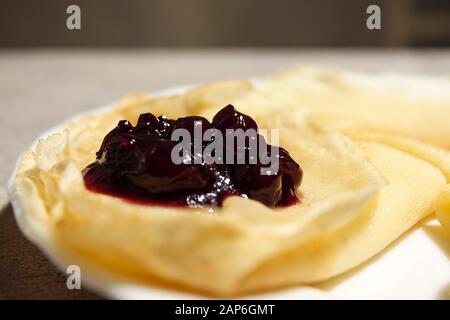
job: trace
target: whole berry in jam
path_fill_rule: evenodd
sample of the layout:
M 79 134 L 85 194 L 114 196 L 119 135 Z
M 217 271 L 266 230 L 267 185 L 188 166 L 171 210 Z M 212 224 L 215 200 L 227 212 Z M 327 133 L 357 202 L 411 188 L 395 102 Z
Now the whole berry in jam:
M 228 105 L 221 110 L 213 117 L 212 125 L 216 128 L 224 132 L 227 129 L 241 129 L 245 130 L 252 129 L 257 130 L 257 125 L 255 121 L 250 117 L 237 111 L 232 105 Z

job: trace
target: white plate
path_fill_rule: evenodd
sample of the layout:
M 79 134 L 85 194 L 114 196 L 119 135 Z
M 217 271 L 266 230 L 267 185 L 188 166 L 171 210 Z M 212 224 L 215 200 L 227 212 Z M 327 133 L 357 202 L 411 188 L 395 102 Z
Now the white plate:
M 303 286 L 257 295 L 242 297 L 248 299 L 327 299 L 333 298 L 342 299 L 450 299 L 450 240 L 434 218 L 420 223 L 420 224 L 396 241 L 381 253 L 364 264 L 332 280 L 315 287 Z M 108 277 L 94 277 L 82 272 L 82 286 L 86 286 L 98 292 L 107 297 L 118 299 L 196 299 L 205 297 L 192 294 L 155 287 L 144 286 L 125 280 Z M 9 180 L 8 191 L 18 226 L 24 235 L 41 249 L 59 269 L 65 272 L 65 264 L 63 258 L 52 251 L 38 234 L 32 230 L 24 218 L 26 214 L 14 191 L 13 183 L 16 172 L 16 167 Z M 182 93 L 193 86 L 173 88 L 156 93 L 151 96 L 163 96 L 178 93 Z M 34 148 L 38 140 L 61 130 L 64 123 L 43 133 L 30 147 Z M 87 114 L 94 114 L 109 111 L 114 106 L 108 106 L 86 113 L 80 114 L 73 119 L 78 118 Z

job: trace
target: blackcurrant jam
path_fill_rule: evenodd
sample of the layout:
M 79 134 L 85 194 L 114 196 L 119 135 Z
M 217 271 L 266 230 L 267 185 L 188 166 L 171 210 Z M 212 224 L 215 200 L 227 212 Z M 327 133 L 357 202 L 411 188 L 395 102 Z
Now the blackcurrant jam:
M 125 120 L 120 121 L 115 128 L 106 135 L 96 155 L 96 161 L 87 166 L 83 171 L 85 184 L 89 190 L 122 198 L 129 201 L 152 205 L 191 207 L 220 207 L 226 197 L 235 195 L 253 199 L 271 207 L 279 207 L 291 205 L 300 202 L 295 192 L 302 179 L 302 170 L 283 148 L 266 145 L 269 153 L 276 151 L 278 170 L 270 174 L 261 174 L 261 170 L 268 166 L 262 164 L 258 157 L 253 161 L 241 163 L 222 161 L 216 162 L 206 161 L 198 151 L 204 151 L 214 140 L 202 142 L 199 148 L 193 147 L 185 154 L 186 159 L 194 159 L 198 161 L 184 161 L 178 164 L 173 161 L 172 151 L 179 141 L 172 141 L 172 133 L 177 129 L 183 129 L 190 134 L 195 134 L 197 125 L 201 127 L 200 134 L 203 135 L 206 130 L 213 129 L 224 134 L 228 129 L 257 130 L 257 124 L 252 118 L 237 111 L 232 105 L 228 105 L 218 112 L 211 123 L 203 117 L 195 116 L 185 117 L 174 120 L 161 116 L 157 117 L 150 113 L 141 114 L 135 126 Z M 250 144 L 248 140 L 243 149 L 223 143 L 223 155 L 230 151 L 234 157 L 238 152 L 250 152 Z M 259 141 L 263 136 L 256 134 L 255 139 Z

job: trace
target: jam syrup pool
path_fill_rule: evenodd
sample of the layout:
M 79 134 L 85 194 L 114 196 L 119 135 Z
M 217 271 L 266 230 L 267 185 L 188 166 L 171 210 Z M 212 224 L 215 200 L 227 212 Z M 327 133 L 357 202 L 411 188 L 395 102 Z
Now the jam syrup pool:
M 299 202 L 296 191 L 302 180 L 302 170 L 283 148 L 276 146 L 279 169 L 274 175 L 261 175 L 260 170 L 265 166 L 258 160 L 253 164 L 209 164 L 203 161 L 199 164 L 176 164 L 172 161 L 171 151 L 179 141 L 171 141 L 172 132 L 176 129 L 185 129 L 192 134 L 195 124 L 201 123 L 203 130 L 213 128 L 224 132 L 228 129 L 257 130 L 257 124 L 252 118 L 237 111 L 231 104 L 218 111 L 211 123 L 203 117 L 195 116 L 184 117 L 174 120 L 161 116 L 157 117 L 150 113 L 142 114 L 134 127 L 129 121 L 122 120 L 105 137 L 96 156 L 96 161 L 87 166 L 83 171 L 85 185 L 89 190 L 117 197 L 136 203 L 151 205 L 178 207 L 220 207 L 227 196 L 239 196 L 256 200 L 270 207 L 285 207 Z M 228 144 L 224 144 L 224 153 L 231 150 L 226 150 Z M 265 139 L 259 133 L 256 139 Z M 209 142 L 204 142 L 202 148 L 206 148 Z M 267 145 L 267 150 L 274 150 L 272 146 Z M 235 146 L 231 152 L 237 153 Z

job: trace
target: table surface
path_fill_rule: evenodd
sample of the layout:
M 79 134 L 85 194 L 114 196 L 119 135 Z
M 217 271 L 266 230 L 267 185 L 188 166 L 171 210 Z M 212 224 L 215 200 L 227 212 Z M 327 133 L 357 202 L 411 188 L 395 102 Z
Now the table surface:
M 173 86 L 219 80 L 262 75 L 294 65 L 311 64 L 371 72 L 388 71 L 442 75 L 450 77 L 450 50 L 407 51 L 403 50 L 380 51 L 376 50 L 329 50 L 269 49 L 219 49 L 147 50 L 143 49 L 125 50 L 112 49 L 94 50 L 0 50 L 0 135 L 0 207 L 0 298 L 15 299 L 87 299 L 100 297 L 86 289 L 67 290 L 65 275 L 59 272 L 36 247 L 24 238 L 16 226 L 6 192 L 7 179 L 19 154 L 42 132 L 77 113 L 104 105 L 129 93 L 138 91 L 149 92 Z

